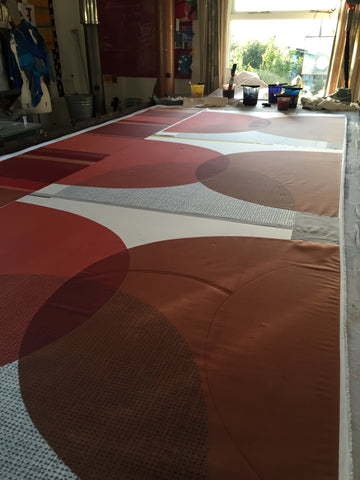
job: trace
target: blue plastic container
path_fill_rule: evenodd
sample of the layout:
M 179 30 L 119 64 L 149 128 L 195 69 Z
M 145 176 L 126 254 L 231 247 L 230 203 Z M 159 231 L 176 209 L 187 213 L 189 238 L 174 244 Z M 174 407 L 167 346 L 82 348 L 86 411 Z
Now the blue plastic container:
M 269 84 L 268 87 L 268 99 L 269 103 L 277 103 L 277 99 L 276 95 L 280 94 L 282 89 L 282 85 L 280 84 Z
M 290 96 L 289 108 L 296 108 L 297 106 L 299 94 L 302 89 L 302 88 L 295 86 L 284 86 L 285 94 Z
M 299 94 L 302 89 L 301 87 L 291 86 L 284 86 L 285 94 L 288 95 L 299 95 Z

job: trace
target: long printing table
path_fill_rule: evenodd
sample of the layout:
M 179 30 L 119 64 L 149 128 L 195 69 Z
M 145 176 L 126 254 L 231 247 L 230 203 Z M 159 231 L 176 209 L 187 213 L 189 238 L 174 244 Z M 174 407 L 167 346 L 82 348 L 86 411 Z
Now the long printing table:
M 353 471 L 348 326 L 349 299 L 357 307 L 356 288 L 350 287 L 347 275 L 356 256 L 356 242 L 344 236 L 354 223 L 343 207 L 347 201 L 357 202 L 356 180 L 345 169 L 356 170 L 357 148 L 353 136 L 358 124 L 356 116 L 303 113 L 286 114 L 235 109 L 213 110 L 158 106 L 17 155 L 0 163 L 0 222 L 3 231 L 0 240 L 0 363 L 0 468 L 5 479 L 160 479 L 323 480 L 350 479 Z

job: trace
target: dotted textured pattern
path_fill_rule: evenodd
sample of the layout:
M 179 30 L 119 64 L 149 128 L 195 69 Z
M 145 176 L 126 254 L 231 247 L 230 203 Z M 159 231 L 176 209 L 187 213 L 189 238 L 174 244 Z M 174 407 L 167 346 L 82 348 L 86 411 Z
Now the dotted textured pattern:
M 74 480 L 78 478 L 55 453 L 41 435 L 34 425 L 26 409 L 21 396 L 18 378 L 18 361 L 0 368 L 0 397 L 1 401 L 0 418 L 0 476 L 2 480 Z
M 54 197 L 76 200 L 83 200 L 93 202 L 135 207 L 145 209 L 182 213 L 207 217 L 235 220 L 247 223 L 287 228 L 293 227 L 296 213 L 293 211 L 254 204 L 239 199 L 235 199 L 212 190 L 200 183 L 195 184 L 173 187 L 137 189 L 95 188 L 79 186 L 66 187 L 58 192 Z
M 104 307 L 87 322 L 67 336 L 22 359 L 19 367 L 21 391 L 27 408 L 35 424 L 46 440 L 72 470 L 82 479 L 95 480 L 99 479 L 200 480 L 206 478 L 207 436 L 206 408 L 198 370 L 189 347 L 177 330 L 155 309 L 132 296 L 119 291 Z

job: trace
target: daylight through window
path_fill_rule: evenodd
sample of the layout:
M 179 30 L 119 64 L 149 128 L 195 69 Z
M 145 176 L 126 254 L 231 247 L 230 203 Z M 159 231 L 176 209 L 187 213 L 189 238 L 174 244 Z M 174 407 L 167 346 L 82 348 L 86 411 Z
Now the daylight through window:
M 288 1 L 280 0 L 271 1 L 267 0 L 258 0 L 255 5 L 239 0 L 234 0 L 231 21 L 231 32 L 230 65 L 237 63 L 237 71 L 246 70 L 256 72 L 265 83 L 290 83 L 296 76 L 301 76 L 304 87 L 303 93 L 307 95 L 321 95 L 325 86 L 338 16 L 339 1 L 329 0 L 303 0 L 299 3 L 294 4 Z

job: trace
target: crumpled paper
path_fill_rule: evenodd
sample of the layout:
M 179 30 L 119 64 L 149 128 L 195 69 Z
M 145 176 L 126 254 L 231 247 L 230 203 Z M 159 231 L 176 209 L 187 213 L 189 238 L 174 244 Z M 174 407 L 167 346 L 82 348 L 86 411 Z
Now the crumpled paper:
M 302 97 L 301 100 L 302 107 L 305 109 L 314 110 L 342 111 L 360 111 L 360 105 L 356 103 L 351 103 L 349 104 L 343 103 L 330 97 L 316 97 L 312 98 L 306 97 Z
M 242 90 L 241 84 L 248 85 L 260 85 L 260 89 L 264 89 L 268 90 L 268 85 L 259 78 L 258 74 L 251 72 L 243 71 L 239 73 L 234 77 L 235 93 L 236 97 L 236 92 Z M 222 86 L 208 95 L 211 97 L 223 97 L 223 91 Z M 228 76 L 230 79 L 230 72 Z M 259 97 L 260 99 L 260 94 Z

